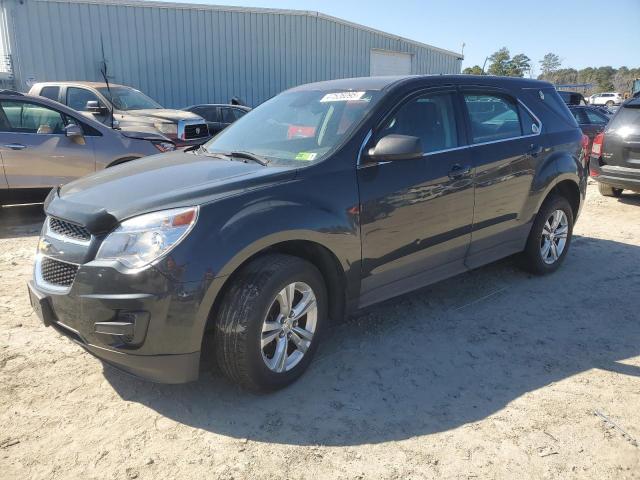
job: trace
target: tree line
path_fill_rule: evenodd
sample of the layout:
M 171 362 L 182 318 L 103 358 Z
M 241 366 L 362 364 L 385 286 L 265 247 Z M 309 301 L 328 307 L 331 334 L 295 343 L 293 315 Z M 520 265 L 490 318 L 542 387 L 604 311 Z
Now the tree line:
M 539 62 L 540 73 L 536 77 L 532 60 L 527 56 L 521 53 L 512 57 L 508 48 L 503 47 L 487 58 L 484 64 L 489 63 L 486 69 L 477 65 L 463 69 L 463 74 L 508 76 L 537 78 L 541 80 L 546 80 L 557 85 L 583 83 L 593 85 L 584 91 L 588 94 L 609 91 L 625 92 L 630 91 L 633 80 L 640 77 L 640 68 L 630 68 L 623 66 L 617 69 L 610 66 L 596 67 L 589 67 L 578 70 L 573 68 L 562 68 L 562 59 L 556 54 L 551 52 L 546 54 Z

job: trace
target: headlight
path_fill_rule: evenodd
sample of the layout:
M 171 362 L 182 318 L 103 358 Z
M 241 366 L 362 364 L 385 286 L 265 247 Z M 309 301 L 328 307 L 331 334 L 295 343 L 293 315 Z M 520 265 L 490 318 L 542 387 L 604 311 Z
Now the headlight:
M 155 128 L 163 134 L 177 136 L 177 124 L 173 123 L 160 122 L 154 124 Z
M 121 223 L 103 242 L 96 256 L 96 260 L 116 260 L 126 267 L 131 268 L 140 268 L 149 264 L 167 253 L 186 237 L 196 223 L 199 211 L 199 207 L 188 207 L 155 212 L 134 217 Z
M 161 142 L 153 142 L 153 144 L 160 152 L 164 152 L 171 151 L 175 150 L 175 146 L 173 143 L 169 142 L 163 142 L 159 141 Z

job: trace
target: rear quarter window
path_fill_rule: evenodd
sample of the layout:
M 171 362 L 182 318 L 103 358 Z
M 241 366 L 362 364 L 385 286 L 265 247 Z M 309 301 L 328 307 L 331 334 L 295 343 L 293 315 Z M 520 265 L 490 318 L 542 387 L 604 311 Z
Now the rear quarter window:
M 545 117 L 553 116 L 553 118 L 562 120 L 563 124 L 571 127 L 578 128 L 578 124 L 571 112 L 554 87 L 546 87 L 544 88 L 527 88 L 523 90 L 527 98 L 527 104 L 536 111 L 540 111 L 546 113 Z M 551 123 L 542 119 L 545 125 Z

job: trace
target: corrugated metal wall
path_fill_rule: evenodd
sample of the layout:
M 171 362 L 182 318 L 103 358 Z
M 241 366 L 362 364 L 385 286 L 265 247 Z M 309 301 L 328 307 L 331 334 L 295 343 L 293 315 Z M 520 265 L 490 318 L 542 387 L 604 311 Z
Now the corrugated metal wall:
M 5 0 L 0 0 L 0 72 L 7 72 L 9 69 L 9 65 L 7 61 L 7 56 L 10 52 L 9 37 L 9 28 L 8 17 L 6 8 L 4 8 Z
M 22 0 L 0 0 L 0 8 L 9 8 L 12 21 L 14 69 L 21 88 L 27 89 L 26 80 L 101 80 L 99 72 L 103 47 L 111 81 L 137 87 L 169 108 L 207 102 L 225 102 L 237 95 L 251 105 L 256 105 L 287 88 L 310 81 L 369 75 L 370 50 L 374 48 L 412 53 L 414 73 L 460 73 L 461 60 L 455 54 L 367 29 L 311 12 L 296 12 L 272 10 L 253 10 L 230 7 L 132 2 L 122 3 L 105 3 L 95 0 Z

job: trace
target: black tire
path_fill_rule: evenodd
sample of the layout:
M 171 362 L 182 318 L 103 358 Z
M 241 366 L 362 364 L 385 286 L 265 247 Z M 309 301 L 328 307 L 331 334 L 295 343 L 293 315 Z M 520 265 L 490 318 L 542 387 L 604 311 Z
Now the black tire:
M 620 197 L 622 194 L 623 190 L 621 189 L 612 187 L 612 186 L 601 183 L 598 183 L 598 189 L 600 194 L 604 196 L 613 197 Z
M 610 108 L 611 107 L 612 107 L 616 104 L 612 101 L 610 100 L 606 102 L 605 105 Z
M 215 325 L 214 340 L 216 360 L 222 373 L 231 380 L 248 389 L 259 391 L 268 391 L 282 388 L 292 383 L 306 370 L 318 346 L 325 325 L 328 321 L 328 302 L 325 283 L 321 274 L 315 266 L 301 258 L 280 254 L 269 254 L 257 258 L 242 268 L 234 277 L 224 296 Z M 271 370 L 266 365 L 260 343 L 263 323 L 278 293 L 287 285 L 294 282 L 303 282 L 310 286 L 316 298 L 317 309 L 317 320 L 314 335 L 306 352 L 300 361 L 291 370 L 278 373 Z
M 574 219 L 571 206 L 566 198 L 558 195 L 553 195 L 546 199 L 539 211 L 535 219 L 529 235 L 525 249 L 521 255 L 522 265 L 525 270 L 538 275 L 542 275 L 551 273 L 558 269 L 565 259 L 571 243 Z M 556 210 L 562 210 L 566 215 L 568 226 L 566 242 L 563 250 L 554 263 L 548 264 L 542 259 L 541 246 L 544 224 Z

